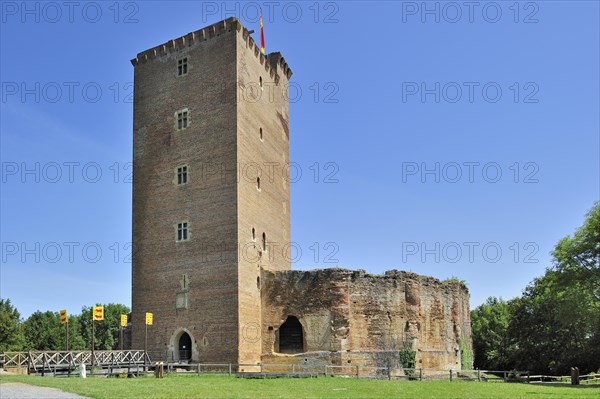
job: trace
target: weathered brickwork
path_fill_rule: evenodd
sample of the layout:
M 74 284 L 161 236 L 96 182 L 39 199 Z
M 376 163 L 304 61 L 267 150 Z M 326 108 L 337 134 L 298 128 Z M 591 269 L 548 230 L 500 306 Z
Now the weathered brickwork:
M 361 270 L 355 271 L 343 269 L 325 269 L 311 271 L 263 272 L 263 360 L 303 363 L 305 355 L 272 354 L 278 351 L 277 344 L 279 329 L 289 316 L 296 316 L 302 325 L 304 352 L 328 352 L 327 361 L 343 365 L 365 365 L 383 367 L 400 366 L 398 354 L 401 349 L 408 347 L 416 351 L 416 366 L 420 368 L 461 369 L 461 339 L 465 348 L 472 350 L 469 308 L 469 295 L 465 286 L 458 282 L 441 282 L 436 279 L 393 270 L 381 275 L 370 275 Z
M 290 239 L 289 128 L 288 83 L 292 73 L 281 53 L 261 54 L 254 40 L 237 19 L 231 18 L 138 54 L 134 60 L 134 127 L 132 301 L 132 347 L 145 347 L 144 312 L 153 312 L 155 325 L 148 327 L 147 347 L 152 356 L 177 360 L 255 364 L 267 361 L 295 363 L 301 358 L 316 363 L 398 365 L 400 348 L 410 347 L 417 351 L 418 367 L 460 368 L 460 345 L 471 347 L 468 294 L 463 286 L 393 271 L 383 276 L 372 276 L 360 271 L 333 269 L 308 272 L 290 271 L 289 243 Z
M 289 182 L 286 165 L 289 159 L 289 114 L 286 90 L 291 71 L 279 53 L 263 56 L 245 28 L 235 19 L 231 18 L 138 54 L 132 62 L 135 67 L 134 92 L 133 270 L 132 281 L 133 346 L 144 347 L 144 312 L 154 312 L 154 325 L 149 327 L 148 350 L 157 355 L 178 359 L 180 336 L 185 333 L 192 337 L 191 360 L 259 363 L 261 354 L 260 340 L 251 338 L 260 331 L 260 269 L 285 270 L 291 267 L 280 246 L 289 239 L 289 213 L 281 211 L 289 202 Z M 177 242 L 177 225 L 180 221 L 188 224 L 187 240 Z M 177 173 L 179 166 L 186 166 L 187 182 L 179 185 Z M 178 125 L 177 111 L 187 112 L 187 127 Z M 259 191 L 256 178 L 262 179 Z M 185 62 L 186 70 L 180 69 Z

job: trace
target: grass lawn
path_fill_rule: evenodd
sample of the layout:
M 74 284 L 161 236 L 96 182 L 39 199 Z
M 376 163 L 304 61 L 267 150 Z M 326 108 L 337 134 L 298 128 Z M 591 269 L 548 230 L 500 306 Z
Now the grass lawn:
M 168 376 L 163 379 L 145 377 L 125 379 L 115 378 L 61 378 L 8 375 L 0 375 L 0 383 L 17 382 L 56 388 L 97 399 L 132 398 L 283 398 L 291 397 L 310 398 L 442 398 L 511 398 L 600 398 L 600 385 L 574 387 L 568 386 L 543 386 L 528 384 L 474 382 L 455 381 L 411 381 L 359 380 L 336 377 L 322 377 L 310 379 L 283 378 L 275 379 L 243 379 L 222 375 L 186 376 Z

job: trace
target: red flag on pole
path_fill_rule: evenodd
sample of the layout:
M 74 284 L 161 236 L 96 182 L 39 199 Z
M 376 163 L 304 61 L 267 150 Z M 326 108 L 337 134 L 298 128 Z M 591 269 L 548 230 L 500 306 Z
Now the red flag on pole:
M 265 49 L 264 30 L 263 25 L 262 8 L 260 11 L 260 26 L 261 44 L 261 51 L 264 55 L 265 53 Z

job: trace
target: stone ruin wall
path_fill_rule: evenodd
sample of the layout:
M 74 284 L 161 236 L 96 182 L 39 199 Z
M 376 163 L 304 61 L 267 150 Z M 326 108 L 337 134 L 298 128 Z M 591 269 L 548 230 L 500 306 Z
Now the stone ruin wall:
M 421 368 L 461 370 L 461 361 L 461 338 L 466 349 L 472 352 L 469 300 L 469 293 L 465 286 L 458 282 L 445 282 L 411 273 L 392 270 L 382 275 L 367 274 L 363 270 L 324 269 L 309 271 L 263 272 L 262 277 L 262 363 L 305 363 L 356 366 L 401 367 L 399 351 L 407 345 L 416 351 L 416 367 Z M 302 324 L 304 339 L 304 353 L 291 355 L 278 353 L 278 329 L 289 316 L 296 316 Z

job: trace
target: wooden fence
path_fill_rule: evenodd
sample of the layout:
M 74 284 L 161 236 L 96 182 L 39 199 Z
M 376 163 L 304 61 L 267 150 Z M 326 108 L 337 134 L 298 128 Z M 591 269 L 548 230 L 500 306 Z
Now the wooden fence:
M 25 369 L 32 373 L 39 373 L 43 374 L 47 372 L 55 373 L 59 371 L 68 370 L 73 370 L 83 364 L 90 367 L 127 366 L 149 364 L 150 360 L 143 350 L 126 350 L 120 351 L 74 351 L 41 351 L 19 352 L 6 352 L 0 356 L 0 362 L 3 369 Z
M 578 368 L 573 368 L 571 376 L 530 375 L 527 371 L 522 372 L 501 370 L 462 370 L 444 369 L 383 367 L 340 365 L 280 364 L 189 363 L 165 362 L 162 367 L 168 372 L 176 372 L 180 374 L 236 374 L 241 377 L 258 376 L 266 377 L 275 376 L 307 377 L 320 376 L 336 376 L 363 379 L 414 380 L 461 380 L 495 382 L 519 382 L 551 384 L 591 384 L 600 383 L 600 374 L 578 375 Z M 21 369 L 31 373 L 58 373 L 65 370 L 70 372 L 84 363 L 88 367 L 104 368 L 107 374 L 120 373 L 123 368 L 137 367 L 137 374 L 145 372 L 153 365 L 148 354 L 141 350 L 125 350 L 121 351 L 94 351 L 93 356 L 91 351 L 48 351 L 8 352 L 0 354 L 0 367 L 6 369 Z M 139 366 L 144 366 L 141 372 Z
M 204 375 L 202 374 L 235 374 L 241 377 L 277 377 L 281 376 L 298 377 L 310 377 L 325 376 L 364 379 L 413 380 L 423 381 L 430 380 L 460 380 L 494 382 L 529 382 L 529 372 L 470 370 L 435 369 L 423 368 L 402 368 L 392 367 L 317 365 L 309 364 L 265 364 L 203 363 L 173 363 L 165 362 L 164 367 L 168 373 Z

